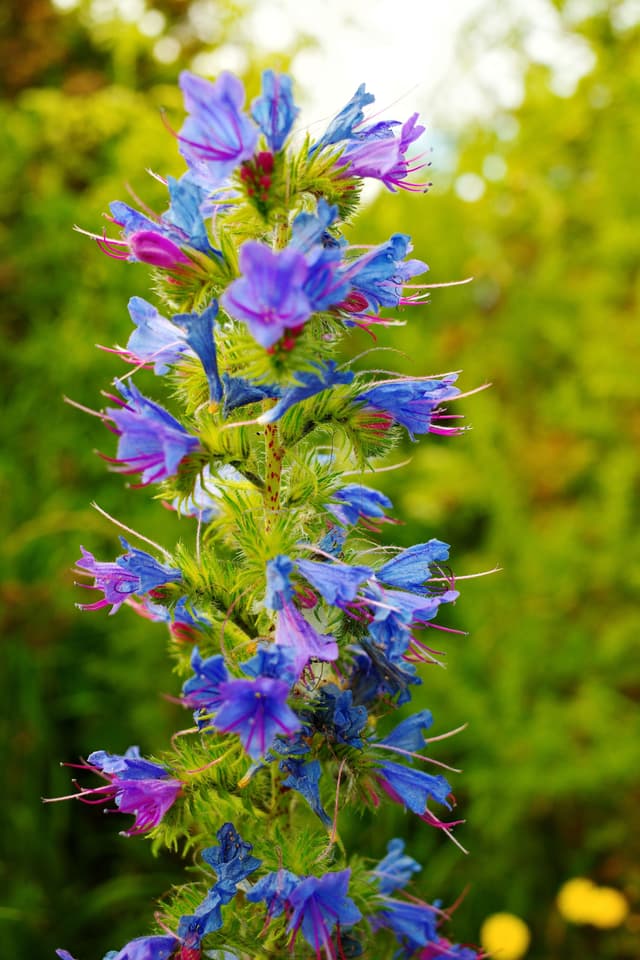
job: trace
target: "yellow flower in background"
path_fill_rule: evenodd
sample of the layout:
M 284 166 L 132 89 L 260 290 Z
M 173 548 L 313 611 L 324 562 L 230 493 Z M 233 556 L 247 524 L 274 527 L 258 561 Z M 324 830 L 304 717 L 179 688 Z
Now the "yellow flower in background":
M 590 924 L 603 929 L 612 929 L 623 923 L 629 912 L 628 902 L 621 892 L 612 887 L 599 887 L 587 878 L 574 878 L 563 885 L 558 894 L 556 902 L 560 913 L 567 921 L 577 924 Z
M 592 900 L 597 887 L 589 878 L 577 877 L 566 882 L 559 891 L 556 901 L 559 912 L 568 921 L 575 924 L 589 923 L 592 910 Z
M 480 936 L 481 943 L 485 951 L 495 957 L 495 960 L 520 960 L 527 952 L 530 942 L 530 931 L 525 922 L 514 914 L 504 912 L 494 914 L 488 917 L 481 927 Z

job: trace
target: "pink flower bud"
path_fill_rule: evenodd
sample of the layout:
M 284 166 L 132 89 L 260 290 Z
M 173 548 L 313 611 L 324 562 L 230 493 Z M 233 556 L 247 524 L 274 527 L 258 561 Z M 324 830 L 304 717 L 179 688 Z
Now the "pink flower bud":
M 131 234 L 128 239 L 130 250 L 139 261 L 158 267 L 166 269 L 181 269 L 181 265 L 192 263 L 189 259 L 175 243 L 169 239 L 154 231 L 148 230 L 141 230 Z

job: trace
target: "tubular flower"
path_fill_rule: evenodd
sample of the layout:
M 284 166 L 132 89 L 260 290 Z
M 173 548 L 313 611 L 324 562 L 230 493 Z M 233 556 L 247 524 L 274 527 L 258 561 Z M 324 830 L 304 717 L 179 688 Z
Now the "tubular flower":
M 437 909 L 426 903 L 407 902 L 389 897 L 384 897 L 384 910 L 375 915 L 374 921 L 375 925 L 384 926 L 392 930 L 399 942 L 405 947 L 408 954 L 413 955 L 416 950 L 438 940 L 436 925 Z
M 285 603 L 279 610 L 276 623 L 275 640 L 276 644 L 292 651 L 293 659 L 293 666 L 296 676 L 300 676 L 311 660 L 317 660 L 328 662 L 337 660 L 339 653 L 337 642 L 333 636 L 318 633 L 299 610 L 291 603 Z
M 376 312 L 382 307 L 396 307 L 411 300 L 403 299 L 402 290 L 403 284 L 413 277 L 423 273 L 429 269 L 426 263 L 415 259 L 407 261 L 403 258 L 413 249 L 408 235 L 398 233 L 393 235 L 387 243 L 381 245 L 351 264 L 350 276 L 353 289 L 364 297 L 368 308 Z
M 422 870 L 422 866 L 410 856 L 404 853 L 405 842 L 398 838 L 394 838 L 387 845 L 387 854 L 378 864 L 373 872 L 381 894 L 386 895 L 393 893 L 396 889 L 403 889 L 411 879 L 413 874 Z
M 333 606 L 343 607 L 347 604 L 355 600 L 360 586 L 373 575 L 373 570 L 365 566 L 352 566 L 344 564 L 298 560 L 296 566 L 302 575 L 321 595 L 326 602 Z
M 456 396 L 461 392 L 453 384 L 457 376 L 453 374 L 442 380 L 418 380 L 404 379 L 379 383 L 360 394 L 356 400 L 389 416 L 395 421 L 406 428 L 411 439 L 415 439 L 415 434 L 437 433 L 444 435 L 456 435 L 461 432 L 460 428 L 436 425 L 442 418 L 439 409 L 441 403 Z
M 191 171 L 194 180 L 209 191 L 223 183 L 241 162 L 251 157 L 257 144 L 258 132 L 248 117 L 242 112 L 245 96 L 242 82 L 228 72 L 222 72 L 214 84 L 187 71 L 180 74 L 180 86 L 184 95 L 185 105 L 189 114 L 178 136 L 179 148 Z
M 175 475 L 183 459 L 199 447 L 199 441 L 188 433 L 164 408 L 143 396 L 133 384 L 127 386 L 117 380 L 116 385 L 125 401 L 115 399 L 121 406 L 107 409 L 105 413 L 113 422 L 119 438 L 115 470 L 122 473 L 142 473 L 141 485 L 147 485 Z
M 201 361 L 206 376 L 209 389 L 209 398 L 211 403 L 218 403 L 223 397 L 223 388 L 218 371 L 214 333 L 215 319 L 218 313 L 218 304 L 215 300 L 201 313 L 196 312 L 174 315 L 173 321 L 184 333 L 186 342 Z
M 302 326 L 312 313 L 311 305 L 303 288 L 308 272 L 307 264 L 303 255 L 292 249 L 276 251 L 258 241 L 246 241 L 240 249 L 239 260 L 241 276 L 228 287 L 221 298 L 221 304 L 230 316 L 245 323 L 254 339 L 265 348 L 270 348 L 281 338 L 286 330 Z
M 103 776 L 109 783 L 103 787 L 89 788 L 78 787 L 78 794 L 54 799 L 78 799 L 86 803 L 94 804 L 113 799 L 118 812 L 135 814 L 134 826 L 123 832 L 124 837 L 147 833 L 159 824 L 168 809 L 172 806 L 183 786 L 182 782 L 171 778 L 166 768 L 141 758 L 138 747 L 130 747 L 123 756 L 109 754 L 104 751 L 96 751 L 89 755 L 88 762 L 83 768 Z
M 348 484 L 332 493 L 332 502 L 325 505 L 327 510 L 341 523 L 347 526 L 353 526 L 361 520 L 385 518 L 384 510 L 392 508 L 392 503 L 387 496 L 378 491 L 360 484 Z
M 434 538 L 425 543 L 415 545 L 402 551 L 376 571 L 377 579 L 388 585 L 402 589 L 418 592 L 424 592 L 426 583 L 432 575 L 432 565 L 447 561 L 449 556 L 449 545 Z
M 281 150 L 299 112 L 293 101 L 292 85 L 291 78 L 285 75 L 279 75 L 268 69 L 263 72 L 262 79 L 262 95 L 253 101 L 251 111 L 251 116 L 264 135 L 270 150 L 277 153 Z
M 296 374 L 296 382 L 294 386 L 286 388 L 277 403 L 257 419 L 261 423 L 272 423 L 280 419 L 288 409 L 300 402 L 334 386 L 341 384 L 350 384 L 354 377 L 353 371 L 338 371 L 335 361 L 330 360 L 325 363 L 314 364 L 314 371 L 302 371 Z
M 286 702 L 289 692 L 289 684 L 277 679 L 260 677 L 254 680 L 234 679 L 219 684 L 220 705 L 212 722 L 217 729 L 224 733 L 232 732 L 238 734 L 245 750 L 254 760 L 263 757 L 278 734 L 289 736 L 299 729 L 301 723 Z
M 80 609 L 93 611 L 111 604 L 111 614 L 115 613 L 126 600 L 133 595 L 147 594 L 152 590 L 168 583 L 179 581 L 182 576 L 181 570 L 162 565 L 146 552 L 129 546 L 125 538 L 120 539 L 127 552 L 112 563 L 97 562 L 90 552 L 81 547 L 82 556 L 77 565 L 81 572 L 94 577 L 95 581 L 93 585 L 81 584 L 84 588 L 104 591 L 104 597 L 92 604 L 78 604 Z
M 131 941 L 118 951 L 107 954 L 108 960 L 169 960 L 178 948 L 180 944 L 178 938 L 171 935 L 169 936 L 152 936 L 137 938 Z M 61 960 L 74 960 L 70 953 L 62 948 L 55 951 Z
M 185 351 L 189 349 L 183 330 L 161 315 L 155 307 L 140 297 L 135 296 L 130 299 L 128 307 L 131 318 L 136 327 L 128 340 L 126 350 L 118 351 L 126 360 L 137 365 L 153 364 L 154 372 L 159 375 L 167 374 L 170 366 L 177 362 Z
M 351 899 L 346 895 L 351 874 L 351 869 L 337 872 L 329 872 L 320 878 L 308 876 L 289 893 L 288 902 L 292 910 L 288 928 L 294 943 L 300 929 L 306 941 L 318 953 L 323 947 L 328 957 L 335 957 L 336 953 L 331 938 L 331 934 L 336 924 L 347 927 L 361 920 L 361 914 Z

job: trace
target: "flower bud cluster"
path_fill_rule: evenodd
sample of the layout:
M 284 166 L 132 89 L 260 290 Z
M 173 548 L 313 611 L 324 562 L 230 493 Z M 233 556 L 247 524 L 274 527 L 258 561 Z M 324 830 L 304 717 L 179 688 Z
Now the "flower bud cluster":
M 390 189 L 425 190 L 413 177 L 424 164 L 407 156 L 424 132 L 415 115 L 405 122 L 368 122 L 363 111 L 374 99 L 362 86 L 316 141 L 295 134 L 296 109 L 290 79 L 266 70 L 261 93 L 246 111 L 243 84 L 227 72 L 213 83 L 186 72 L 181 78 L 187 116 L 175 138 L 188 169 L 180 179 L 167 178 L 168 210 L 155 216 L 118 201 L 111 204 L 111 222 L 121 236 L 92 236 L 111 257 L 150 264 L 162 307 L 135 296 L 128 305 L 132 324 L 125 347 L 112 348 L 129 367 L 100 416 L 118 441 L 106 460 L 193 524 L 192 546 L 178 545 L 172 553 L 144 538 L 152 553 L 123 541 L 124 555 L 103 562 L 83 548 L 77 571 L 101 597 L 81 609 L 126 608 L 169 627 L 170 650 L 183 684 L 174 696 L 193 717 L 157 760 L 145 760 L 135 746 L 121 756 L 96 749 L 80 769 L 107 782 L 101 786 L 75 785 L 79 801 L 113 804 L 135 820 L 124 835 L 147 834 L 153 842 L 194 855 L 204 877 L 168 895 L 156 917 L 159 929 L 108 955 L 116 960 L 198 960 L 202 955 L 227 958 L 384 956 L 478 958 L 477 949 L 453 945 L 440 931 L 447 912 L 404 891 L 421 867 L 394 838 L 379 864 L 346 850 L 338 835 L 344 806 L 376 808 L 390 800 L 451 838 L 462 820 L 450 818 L 455 802 L 449 778 L 426 770 L 427 763 L 457 773 L 425 752 L 434 718 L 422 708 L 381 734 L 379 721 L 412 698 L 423 668 L 443 656 L 423 639 L 444 607 L 459 598 L 446 543 L 434 538 L 404 550 L 369 546 L 393 507 L 383 493 L 347 477 L 371 469 L 402 435 L 459 435 L 443 405 L 460 398 L 454 373 L 428 377 L 356 372 L 338 354 L 341 341 L 356 325 L 367 330 L 391 322 L 385 313 L 424 300 L 428 285 L 404 287 L 429 268 L 411 254 L 410 236 L 400 233 L 367 248 L 348 241 L 349 220 L 364 178 L 374 178 Z M 130 377 L 144 368 L 166 381 L 172 411 L 144 395 Z

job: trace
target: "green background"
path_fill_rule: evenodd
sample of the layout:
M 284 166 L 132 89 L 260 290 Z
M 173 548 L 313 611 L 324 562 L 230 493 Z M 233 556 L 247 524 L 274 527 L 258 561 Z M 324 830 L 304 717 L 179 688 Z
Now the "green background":
M 638 332 L 640 194 L 638 190 L 640 49 L 638 26 L 620 27 L 619 4 L 591 4 L 571 28 L 589 42 L 596 64 L 570 96 L 553 93 L 547 68 L 527 65 L 523 105 L 449 135 L 449 165 L 435 166 L 429 196 L 383 195 L 360 216 L 351 236 L 355 242 L 380 242 L 397 230 L 412 234 L 416 255 L 429 261 L 433 283 L 475 276 L 474 284 L 434 291 L 430 305 L 405 310 L 406 327 L 379 331 L 378 344 L 405 352 L 372 354 L 371 364 L 421 374 L 460 369 L 463 390 L 491 381 L 492 388 L 459 403 L 472 429 L 453 441 L 429 436 L 394 457 L 411 456 L 409 467 L 377 476 L 404 523 L 390 534 L 405 545 L 436 536 L 452 544 L 452 565 L 458 575 L 502 566 L 502 573 L 463 583 L 461 599 L 444 622 L 469 634 L 433 634 L 447 648 L 447 671 L 430 667 L 415 704 L 432 708 L 440 731 L 468 722 L 468 730 L 439 748 L 438 756 L 465 769 L 453 787 L 467 822 L 459 833 L 469 857 L 410 817 L 391 811 L 351 823 L 348 842 L 373 855 L 383 852 L 382 836 L 403 835 L 424 867 L 418 890 L 450 903 L 468 889 L 455 921 L 455 938 L 477 943 L 482 918 L 500 909 L 516 912 L 532 928 L 531 960 L 631 960 L 638 956 L 640 875 L 638 863 L 640 492 L 640 338 Z M 88 505 L 92 502 L 169 546 L 185 526 L 154 504 L 148 491 L 129 492 L 93 452 L 112 448 L 100 423 L 63 404 L 63 394 L 94 408 L 122 363 L 93 345 L 123 343 L 129 334 L 126 299 L 149 289 L 146 268 L 112 262 L 70 227 L 100 228 L 100 215 L 129 181 L 151 206 L 162 204 L 162 192 L 143 170 L 179 171 L 175 145 L 158 118 L 161 104 L 179 124 L 180 106 L 174 83 L 181 63 L 160 66 L 133 24 L 91 22 L 85 7 L 63 16 L 41 0 L 13 1 L 0 20 L 0 59 L 7 66 L 0 106 L 1 257 L 3 375 L 2 513 L 3 779 L 5 828 L 2 832 L 0 942 L 7 958 L 50 957 L 59 945 L 88 960 L 147 932 L 155 899 L 181 877 L 181 864 L 169 856 L 153 860 L 144 840 L 119 838 L 120 822 L 79 804 L 42 805 L 39 798 L 69 793 L 69 772 L 57 765 L 102 747 L 120 753 L 132 742 L 153 754 L 185 720 L 184 712 L 161 696 L 175 691 L 161 630 L 124 609 L 115 617 L 79 613 L 71 568 L 80 543 L 104 559 L 118 551 L 114 528 Z M 553 903 L 561 883 L 578 874 L 622 889 L 637 911 L 616 932 L 566 926 Z M 187 3 L 160 3 L 169 31 L 182 28 L 184 61 L 203 46 L 188 30 Z M 459 174 L 483 176 L 484 194 L 473 203 L 461 200 Z M 220 6 L 219 41 L 242 19 L 242 4 Z M 515 29 L 502 41 L 523 55 L 523 36 Z M 254 93 L 262 63 L 257 57 L 246 83 Z M 373 346 L 364 333 L 355 334 L 354 352 Z M 374 91 L 376 65 L 366 81 Z

